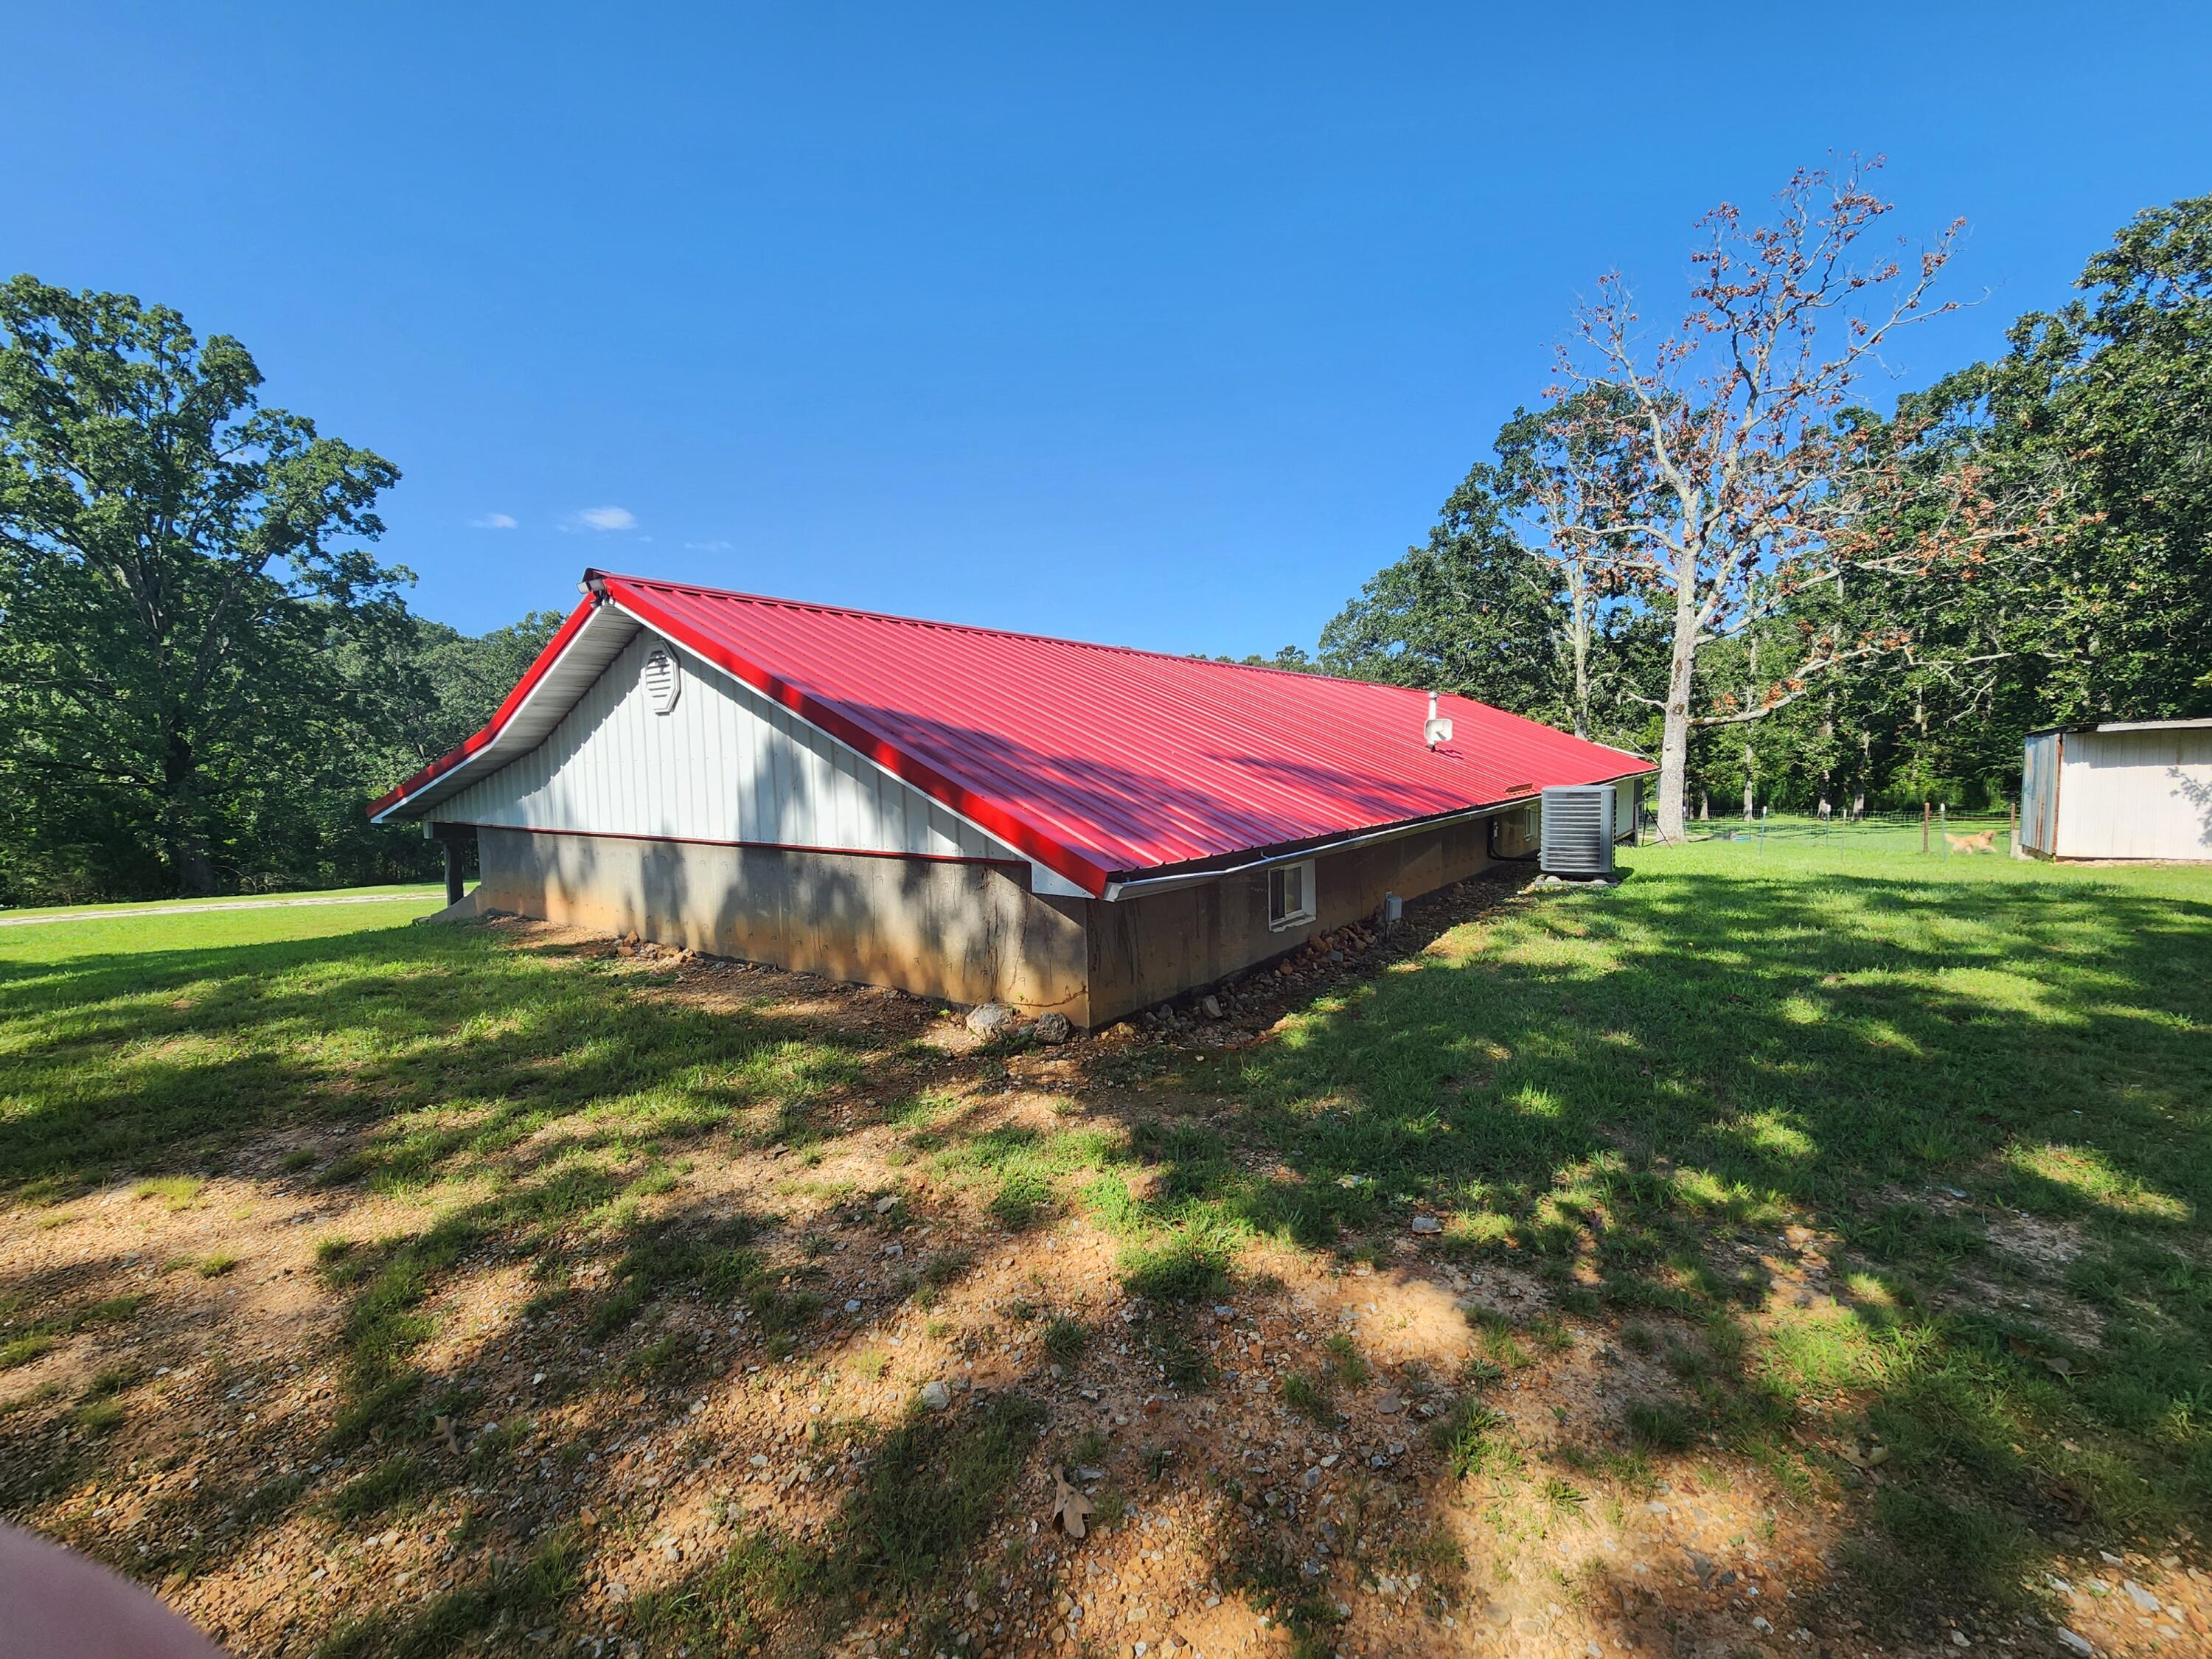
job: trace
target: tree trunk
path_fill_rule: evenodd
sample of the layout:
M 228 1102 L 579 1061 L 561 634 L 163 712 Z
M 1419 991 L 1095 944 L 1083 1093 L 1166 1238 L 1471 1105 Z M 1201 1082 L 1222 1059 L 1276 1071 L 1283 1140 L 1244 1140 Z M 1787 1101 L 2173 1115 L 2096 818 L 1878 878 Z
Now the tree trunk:
M 1674 623 L 1663 720 L 1657 829 L 1662 841 L 1682 842 L 1686 836 L 1686 755 L 1693 670 L 1698 623 L 1695 582 L 1697 562 L 1693 555 L 1680 561 L 1678 571 Z
M 172 882 L 178 896 L 199 896 L 216 891 L 216 875 L 197 817 L 197 758 L 188 738 L 181 732 L 171 730 L 165 743 L 159 812 L 160 832 Z
M 1742 795 L 1742 817 L 1746 823 L 1752 822 L 1755 810 L 1755 752 L 1747 726 L 1745 730 L 1741 757 L 1744 775 Z M 1751 687 L 1746 686 L 1745 707 L 1750 707 Z
M 1589 658 L 1591 630 L 1590 597 L 1586 581 L 1578 569 L 1570 572 L 1569 586 L 1571 611 L 1571 623 L 1574 680 L 1573 734 L 1587 739 L 1589 694 Z
M 1820 732 L 1821 741 L 1820 754 L 1822 778 L 1819 798 L 1818 815 L 1824 823 L 1831 817 L 1836 762 L 1835 750 L 1834 692 L 1832 687 L 1826 696 L 1826 705 Z
M 1742 760 L 1744 771 L 1742 811 L 1744 823 L 1752 823 L 1755 810 L 1755 754 L 1751 728 L 1747 724 L 1743 729 Z M 1755 686 L 1758 672 L 1758 637 L 1755 629 L 1748 640 L 1749 678 L 1744 687 L 1742 707 L 1747 712 L 1754 707 Z

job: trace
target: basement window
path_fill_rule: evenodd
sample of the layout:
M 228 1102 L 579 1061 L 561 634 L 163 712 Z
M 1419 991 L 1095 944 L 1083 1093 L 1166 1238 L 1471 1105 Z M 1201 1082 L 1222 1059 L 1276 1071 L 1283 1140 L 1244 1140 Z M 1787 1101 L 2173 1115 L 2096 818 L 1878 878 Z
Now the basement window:
M 1268 872 L 1268 921 L 1271 930 L 1280 930 L 1310 923 L 1315 920 L 1313 860 L 1307 860 L 1274 867 Z

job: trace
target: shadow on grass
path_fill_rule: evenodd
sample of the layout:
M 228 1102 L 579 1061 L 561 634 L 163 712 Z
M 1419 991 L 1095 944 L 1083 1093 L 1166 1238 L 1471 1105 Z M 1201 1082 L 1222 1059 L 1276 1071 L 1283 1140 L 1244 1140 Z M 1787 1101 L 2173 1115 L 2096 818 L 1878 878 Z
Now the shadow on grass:
M 1300 1241 L 1386 1250 L 1416 1208 L 1443 1218 L 1443 1248 L 1468 1262 L 1511 1261 L 1536 1272 L 1562 1310 L 1613 1321 L 1653 1314 L 1690 1323 L 1708 1356 L 1690 1398 L 1697 1431 L 1763 1457 L 1802 1460 L 1790 1437 L 1868 1437 L 1884 1449 L 1878 1474 L 1833 1465 L 1843 1486 L 1863 1488 L 1850 1556 L 1859 1586 L 1900 1608 L 1947 1585 L 2017 1603 L 2037 1553 L 2083 1526 L 2177 1546 L 2212 1522 L 2212 1282 L 2203 1262 L 2212 1171 L 2212 905 L 2087 881 L 1946 881 L 1837 873 L 1673 873 L 1665 863 L 1612 892 L 1524 896 L 1367 983 L 1321 1000 L 1238 1065 L 1248 1135 L 1271 1147 L 1291 1176 L 1263 1183 L 1204 1153 L 1179 1158 L 1167 1184 Z M 2019 1213 L 2057 1235 L 2063 1262 L 2012 1247 Z M 1788 1227 L 1819 1267 L 1808 1281 L 1790 1269 Z
M 354 1131 L 356 1141 L 320 1177 L 419 1182 L 519 1152 L 550 1125 L 574 1118 L 593 1146 L 699 1133 L 768 1104 L 787 1118 L 855 1080 L 868 1040 L 748 1008 L 703 1007 L 649 995 L 659 976 L 610 972 L 599 958 L 562 946 L 520 947 L 483 929 L 433 928 L 204 951 L 82 959 L 61 966 L 0 966 L 0 1018 L 16 1038 L 0 1063 L 0 1189 L 63 1195 L 129 1168 L 250 1166 L 283 1135 Z
M 143 1165 L 276 1169 L 286 1150 L 315 1153 L 292 1182 L 454 1183 L 453 1207 L 415 1235 L 329 1248 L 321 1271 L 337 1297 L 338 1400 L 310 1462 L 219 1492 L 173 1492 L 149 1513 L 134 1572 L 191 1571 L 310 1510 L 364 1529 L 437 1499 L 465 1565 L 428 1604 L 336 1632 L 329 1652 L 441 1652 L 489 1632 L 579 1632 L 580 1503 L 629 1512 L 605 1468 L 622 1431 L 546 1445 L 528 1413 L 564 1399 L 681 1425 L 694 1392 L 796 1348 L 830 1365 L 861 1359 L 804 1241 L 742 1216 L 664 1203 L 671 1158 L 711 1146 L 826 1141 L 834 1109 L 895 1127 L 941 1186 L 1013 1241 L 1076 1206 L 1117 1241 L 1114 1352 L 1079 1320 L 1038 1326 L 1038 1361 L 1008 1392 L 875 1429 L 831 1425 L 807 1448 L 854 1477 L 807 1530 L 760 1526 L 633 1607 L 622 1626 L 694 1645 L 742 1643 L 793 1609 L 811 1628 L 868 1600 L 906 1607 L 916 1651 L 987 1564 L 974 1558 L 1034 1461 L 1042 1366 L 1078 1360 L 1188 1395 L 1213 1383 L 1210 1304 L 1255 1291 L 1233 1277 L 1253 1237 L 1384 1265 L 1401 1261 L 1413 1214 L 1438 1216 L 1437 1249 L 1465 1265 L 1509 1263 L 1542 1286 L 1551 1313 L 1474 1329 L 1432 1481 L 1484 1480 L 1517 1456 L 1569 1505 L 1578 1452 L 1510 1446 L 1480 1413 L 1486 1388 L 1551 1341 L 1563 1316 L 1596 1322 L 1664 1380 L 1623 1405 L 1623 1480 L 1735 1460 L 1844 1498 L 1852 1595 L 1902 1613 L 1941 1595 L 2022 1601 L 2045 1552 L 2089 1530 L 2191 1549 L 2208 1518 L 2212 1284 L 2204 1269 L 2212 907 L 2090 884 L 1674 874 L 1661 865 L 1614 892 L 1520 897 L 1374 977 L 1321 996 L 1266 1045 L 1226 1060 L 1101 1050 L 1094 1070 L 1140 1079 L 1152 1103 L 1052 1128 L 995 1121 L 979 1093 L 948 1093 L 897 1044 L 756 1006 L 702 1007 L 652 975 L 465 930 L 88 962 L 0 977 L 15 1045 L 0 1060 L 0 1185 L 77 1188 Z M 1310 1574 L 1321 1512 L 1289 1500 L 1235 1504 L 1216 1547 L 1217 1577 L 1316 1642 L 1334 1616 Z M 477 1268 L 524 1266 L 544 1290 L 447 1376 L 418 1364 L 438 1297 Z M 9 1481 L 94 1467 L 101 1399 L 131 1400 L 125 1381 L 9 1458 Z M 908 1236 L 909 1205 L 851 1194 L 837 1217 L 880 1249 Z M 951 1252 L 873 1294 L 878 1309 L 933 1295 Z M 2022 1257 L 2017 1211 L 2061 1241 L 2064 1252 Z M 1328 1377 L 1310 1366 L 1309 1413 L 1331 1408 Z

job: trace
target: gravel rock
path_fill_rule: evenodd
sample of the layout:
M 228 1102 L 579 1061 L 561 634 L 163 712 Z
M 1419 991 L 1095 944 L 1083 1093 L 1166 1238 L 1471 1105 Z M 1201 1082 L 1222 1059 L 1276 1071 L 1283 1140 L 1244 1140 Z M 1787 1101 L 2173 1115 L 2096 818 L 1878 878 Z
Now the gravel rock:
M 988 1039 L 1007 1030 L 1018 1023 L 1018 1018 L 1014 1010 L 1004 1004 L 993 1002 L 978 1006 L 969 1012 L 965 1022 L 968 1030 Z
M 1040 1042 L 1054 1044 L 1066 1041 L 1073 1033 L 1072 1024 L 1065 1014 L 1054 1011 L 1042 1014 L 1035 1023 L 1034 1034 Z
M 943 1410 L 948 1408 L 951 1401 L 951 1390 L 947 1383 L 941 1380 L 933 1380 L 923 1386 L 920 1392 L 920 1400 L 926 1407 L 933 1410 Z

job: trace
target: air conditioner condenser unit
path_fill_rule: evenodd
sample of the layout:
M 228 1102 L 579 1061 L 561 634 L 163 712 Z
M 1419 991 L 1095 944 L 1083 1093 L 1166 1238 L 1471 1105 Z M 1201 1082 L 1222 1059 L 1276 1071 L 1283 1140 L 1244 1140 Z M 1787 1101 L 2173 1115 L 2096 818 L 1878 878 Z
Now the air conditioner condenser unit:
M 1540 794 L 1540 866 L 1543 872 L 1567 879 L 1611 878 L 1614 872 L 1615 816 L 1618 797 L 1614 786 L 1608 784 L 1547 787 Z

